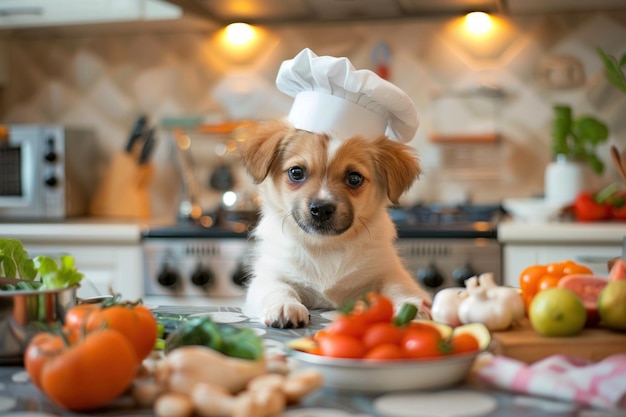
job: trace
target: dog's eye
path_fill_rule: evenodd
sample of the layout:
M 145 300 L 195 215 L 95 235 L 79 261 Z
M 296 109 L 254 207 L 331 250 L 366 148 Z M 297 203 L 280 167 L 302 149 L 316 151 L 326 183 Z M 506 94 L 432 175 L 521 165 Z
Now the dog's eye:
M 360 187 L 363 183 L 364 179 L 362 175 L 360 173 L 356 172 L 349 172 L 346 176 L 346 184 L 352 188 L 356 188 Z
M 304 181 L 306 178 L 306 173 L 305 169 L 297 166 L 295 166 L 288 169 L 288 176 L 291 181 L 298 182 Z

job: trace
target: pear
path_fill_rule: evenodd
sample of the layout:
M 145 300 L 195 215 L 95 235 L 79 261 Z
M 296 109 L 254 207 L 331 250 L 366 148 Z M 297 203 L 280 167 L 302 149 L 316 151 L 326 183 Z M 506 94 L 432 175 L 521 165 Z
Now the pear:
M 602 325 L 609 328 L 626 331 L 626 280 L 618 280 L 609 282 L 599 295 L 598 300 L 598 312 Z

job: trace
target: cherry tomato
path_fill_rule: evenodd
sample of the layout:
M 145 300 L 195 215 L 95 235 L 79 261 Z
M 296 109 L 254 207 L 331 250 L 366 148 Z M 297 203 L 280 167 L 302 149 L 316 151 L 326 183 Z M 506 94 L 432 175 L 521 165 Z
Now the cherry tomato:
M 460 353 L 477 351 L 480 346 L 478 340 L 472 335 L 468 333 L 462 333 L 452 337 L 451 341 L 450 341 L 452 353 Z
M 559 280 L 568 275 L 577 274 L 592 274 L 592 270 L 583 265 L 577 263 L 571 260 L 554 262 L 543 265 L 532 265 L 523 270 L 519 278 L 520 288 L 522 291 L 522 297 L 527 309 L 528 309 L 533 298 L 539 291 L 556 286 Z
M 389 322 L 391 321 L 394 315 L 394 305 L 390 298 L 374 292 L 369 292 L 365 297 L 366 308 L 362 313 L 368 323 Z
M 55 403 L 70 410 L 89 410 L 104 406 L 127 390 L 135 377 L 137 365 L 135 352 L 129 340 L 119 332 L 110 328 L 88 333 L 79 341 L 74 344 L 66 345 L 61 336 L 43 333 L 34 337 L 29 344 L 24 355 L 25 367 L 32 381 Z
M 361 341 L 351 336 L 340 334 L 328 334 L 327 336 L 319 338 L 317 342 L 319 346 L 321 354 L 324 356 L 340 358 L 362 358 L 366 351 L 365 347 Z
M 577 262 L 571 261 L 566 261 L 566 264 L 563 269 L 563 273 L 565 276 L 567 275 L 582 274 L 593 274 L 593 271 L 588 267 L 584 265 L 576 263 Z
M 537 284 L 537 292 L 539 292 L 549 288 L 556 287 L 558 283 L 561 279 L 562 277 L 561 275 L 557 275 L 547 274 L 540 278 Z
M 422 331 L 415 329 L 407 328 L 401 342 L 401 346 L 404 356 L 411 358 L 428 358 L 443 356 L 443 340 L 440 333 L 437 330 L 437 333 L 430 331 Z
M 403 359 L 404 357 L 403 351 L 399 345 L 391 343 L 385 343 L 377 346 L 367 351 L 364 357 L 365 359 L 378 360 L 384 360 Z
M 361 338 L 364 334 L 367 328 L 368 324 L 365 317 L 359 314 L 352 314 L 350 315 L 342 315 L 335 318 L 326 329 L 326 332 L 333 334 L 338 334 L 350 336 L 356 338 Z
M 522 293 L 525 299 L 534 297 L 537 291 L 537 287 L 539 279 L 544 276 L 547 272 L 547 267 L 544 265 L 533 265 L 524 269 L 520 275 L 519 282 Z
M 396 326 L 390 322 L 379 322 L 371 325 L 367 328 L 362 339 L 365 347 L 368 351 L 379 345 L 386 344 L 393 344 L 398 345 L 403 336 L 403 330 Z

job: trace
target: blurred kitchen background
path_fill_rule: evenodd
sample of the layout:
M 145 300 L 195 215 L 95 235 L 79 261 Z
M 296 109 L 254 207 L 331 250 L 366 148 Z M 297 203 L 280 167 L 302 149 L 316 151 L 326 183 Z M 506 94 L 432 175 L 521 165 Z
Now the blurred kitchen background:
M 95 169 L 102 181 L 115 154 L 124 149 L 137 117 L 144 114 L 155 128 L 156 148 L 151 158 L 154 167 L 149 184 L 152 216 L 176 217 L 187 182 L 181 176 L 181 141 L 186 140 L 200 187 L 214 188 L 220 197 L 219 168 L 232 168 L 221 188 L 245 181 L 232 159 L 233 122 L 261 120 L 285 116 L 292 100 L 275 89 L 274 81 L 280 63 L 307 47 L 319 55 L 347 56 L 356 67 L 377 71 L 411 95 L 422 122 L 412 144 L 419 152 L 424 172 L 422 178 L 404 198 L 403 204 L 455 202 L 496 203 L 505 198 L 543 195 L 545 167 L 554 158 L 550 146 L 554 104 L 569 104 L 576 114 L 592 114 L 610 125 L 610 139 L 598 150 L 608 169 L 594 180 L 600 185 L 620 179 L 610 161 L 609 148 L 613 143 L 623 150 L 626 144 L 626 96 L 606 81 L 596 47 L 618 57 L 626 51 L 626 1 L 548 0 L 470 0 L 458 1 L 396 0 L 264 0 L 260 1 L 174 0 L 167 2 L 136 0 L 66 1 L 0 0 L 0 122 L 4 124 L 54 124 L 87 127 L 96 131 L 99 156 Z M 233 22 L 251 22 L 249 39 L 228 40 L 226 25 Z M 476 28 L 464 15 L 469 11 L 488 11 L 491 17 Z M 189 150 L 194 147 L 206 150 L 206 159 Z

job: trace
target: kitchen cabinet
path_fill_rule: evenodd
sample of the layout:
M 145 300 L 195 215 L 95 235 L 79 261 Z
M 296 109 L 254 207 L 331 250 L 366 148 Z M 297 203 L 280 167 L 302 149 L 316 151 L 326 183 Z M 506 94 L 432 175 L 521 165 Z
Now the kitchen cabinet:
M 182 10 L 178 6 L 165 2 L 150 0 L 91 0 L 87 1 L 81 0 L 3 0 L 0 6 L 0 28 L 26 28 L 63 25 L 150 20 L 177 19 L 182 16 Z
M 498 240 L 502 246 L 503 266 L 503 281 L 505 285 L 517 286 L 520 273 L 529 265 L 569 260 L 581 263 L 589 267 L 596 273 L 604 276 L 608 275 L 608 261 L 613 258 L 622 256 L 623 244 L 626 234 L 626 223 L 621 222 L 591 223 L 525 223 L 510 221 L 505 221 L 498 226 Z
M 78 297 L 86 297 L 109 294 L 111 287 L 116 293 L 121 293 L 124 299 L 135 300 L 143 296 L 143 268 L 141 240 L 142 225 L 134 223 L 119 223 L 109 220 L 87 219 L 80 219 L 51 223 L 42 222 L 36 223 L 12 223 L 0 224 L 0 237 L 20 239 L 30 256 L 45 255 L 58 259 L 60 255 L 68 254 L 74 257 L 77 269 L 85 275 L 78 293 Z
M 607 264 L 610 259 L 621 256 L 621 245 L 604 245 L 600 246 L 574 245 L 564 243 L 560 245 L 542 245 L 538 244 L 520 245 L 504 245 L 503 252 L 504 285 L 508 285 L 519 286 L 518 279 L 520 274 L 527 266 L 535 264 L 543 264 L 567 260 L 571 260 L 586 265 L 595 273 L 603 276 L 607 276 L 608 272 Z
M 60 255 L 70 255 L 74 257 L 77 269 L 85 275 L 78 291 L 78 296 L 84 298 L 93 296 L 109 294 L 111 288 L 117 293 L 122 294 L 123 298 L 132 301 L 141 297 L 143 290 L 143 271 L 141 263 L 141 250 L 140 245 L 31 245 L 26 242 L 25 246 L 31 257 L 39 255 L 46 255 L 58 259 Z

